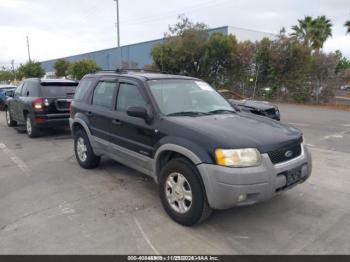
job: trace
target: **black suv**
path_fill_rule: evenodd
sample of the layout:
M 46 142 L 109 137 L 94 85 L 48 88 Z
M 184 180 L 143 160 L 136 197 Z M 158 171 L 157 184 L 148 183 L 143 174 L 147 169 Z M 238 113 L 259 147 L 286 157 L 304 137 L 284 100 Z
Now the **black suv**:
M 169 216 L 179 223 L 189 226 L 193 225 L 205 219 L 212 209 L 226 209 L 239 205 L 248 205 L 263 201 L 304 181 L 310 176 L 312 167 L 311 156 L 303 142 L 302 134 L 299 130 L 267 118 L 243 112 L 238 112 L 217 92 L 209 85 L 199 79 L 181 76 L 139 72 L 101 72 L 85 76 L 80 83 L 71 106 L 71 116 L 70 123 L 74 141 L 74 146 L 76 158 L 81 167 L 88 169 L 97 167 L 101 156 L 107 156 L 150 176 L 159 184 L 159 192 L 162 203 Z
M 75 90 L 78 82 L 64 79 L 45 79 L 33 78 L 24 80 L 15 90 L 13 99 L 8 100 L 6 110 L 6 122 L 9 127 L 13 127 L 19 125 L 25 125 L 27 134 L 31 139 L 40 135 L 40 130 L 48 127 L 65 126 L 69 126 L 69 110 L 70 104 L 75 93 Z

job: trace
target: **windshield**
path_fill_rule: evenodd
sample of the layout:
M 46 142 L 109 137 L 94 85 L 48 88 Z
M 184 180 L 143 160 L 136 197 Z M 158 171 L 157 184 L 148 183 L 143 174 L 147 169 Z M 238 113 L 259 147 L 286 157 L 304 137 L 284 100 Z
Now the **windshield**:
M 202 81 L 190 80 L 150 80 L 148 83 L 152 93 L 159 107 L 162 114 L 167 115 L 172 115 L 181 114 L 185 115 L 194 114 L 210 114 L 228 112 L 235 112 L 231 105 L 208 84 Z

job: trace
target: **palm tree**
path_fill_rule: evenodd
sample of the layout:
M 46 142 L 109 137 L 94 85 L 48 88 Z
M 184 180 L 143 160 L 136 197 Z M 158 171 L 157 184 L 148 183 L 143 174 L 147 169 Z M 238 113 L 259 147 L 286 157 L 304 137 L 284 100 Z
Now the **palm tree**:
M 323 46 L 325 42 L 332 34 L 332 25 L 331 21 L 324 16 L 320 16 L 315 19 L 307 15 L 303 20 L 298 20 L 298 25 L 293 26 L 292 29 L 294 32 L 290 35 L 297 37 L 298 40 L 302 41 L 305 45 L 310 47 L 318 52 Z
M 313 20 L 313 18 L 309 16 L 307 16 L 302 20 L 298 20 L 298 25 L 293 26 L 291 29 L 295 31 L 290 35 L 297 37 L 297 39 L 303 41 L 305 45 L 310 46 L 311 35 L 311 31 Z
M 333 26 L 330 20 L 325 17 L 327 16 L 320 16 L 313 20 L 311 32 L 312 43 L 311 46 L 317 53 L 321 49 L 322 49 L 324 44 L 328 38 L 332 36 L 332 26 Z
M 345 27 L 347 28 L 347 33 L 350 33 L 350 20 L 345 23 Z

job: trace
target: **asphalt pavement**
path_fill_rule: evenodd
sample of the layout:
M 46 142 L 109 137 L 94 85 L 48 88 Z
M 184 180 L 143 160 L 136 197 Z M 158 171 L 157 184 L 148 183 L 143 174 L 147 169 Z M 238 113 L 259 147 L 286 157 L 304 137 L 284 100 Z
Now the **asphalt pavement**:
M 225 211 L 217 211 L 203 224 L 190 228 L 181 226 L 173 222 L 162 209 L 158 194 L 157 187 L 151 179 L 118 163 L 105 158 L 98 169 L 89 171 L 83 169 L 78 166 L 73 153 L 73 145 L 69 130 L 52 130 L 43 137 L 36 139 L 29 139 L 26 135 L 6 126 L 4 113 L 0 113 L 0 254 L 350 254 L 350 112 L 289 105 L 280 105 L 283 122 L 289 123 L 303 130 L 306 140 L 312 152 L 314 164 L 312 177 L 305 183 L 266 202 L 252 206 L 235 208 Z

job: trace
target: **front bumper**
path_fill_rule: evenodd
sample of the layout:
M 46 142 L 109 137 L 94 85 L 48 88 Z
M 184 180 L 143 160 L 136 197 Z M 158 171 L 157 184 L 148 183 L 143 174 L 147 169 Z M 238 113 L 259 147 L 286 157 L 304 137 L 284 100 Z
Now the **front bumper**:
M 267 154 L 262 155 L 263 160 L 261 165 L 257 167 L 245 168 L 231 168 L 208 164 L 201 164 L 197 166 L 203 180 L 208 201 L 211 208 L 216 209 L 228 209 L 235 206 L 249 205 L 264 201 L 271 198 L 281 192 L 289 189 L 295 186 L 295 184 L 286 188 L 287 178 L 282 174 L 288 171 L 296 168 L 301 167 L 301 179 L 297 184 L 304 182 L 310 177 L 312 169 L 312 160 L 311 155 L 306 146 L 302 145 L 302 153 L 299 157 L 283 163 L 274 165 Z

